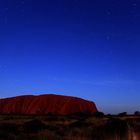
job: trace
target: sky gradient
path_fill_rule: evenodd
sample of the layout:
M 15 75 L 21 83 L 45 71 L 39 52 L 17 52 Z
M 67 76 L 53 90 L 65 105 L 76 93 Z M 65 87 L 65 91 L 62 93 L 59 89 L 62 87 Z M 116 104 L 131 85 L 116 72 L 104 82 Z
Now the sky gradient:
M 94 101 L 97 105 L 98 109 L 106 113 L 116 113 L 124 111 L 131 113 L 137 110 L 140 110 L 140 30 L 140 1 L 136 0 L 1 0 L 0 3 L 0 96 L 1 98 L 26 94 L 33 94 L 52 93 L 82 97 L 83 98 Z

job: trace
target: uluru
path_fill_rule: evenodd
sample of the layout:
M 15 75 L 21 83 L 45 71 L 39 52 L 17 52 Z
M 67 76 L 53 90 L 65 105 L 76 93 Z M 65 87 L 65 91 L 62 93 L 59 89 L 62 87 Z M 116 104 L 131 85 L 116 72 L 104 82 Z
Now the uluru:
M 81 98 L 69 96 L 60 95 L 50 94 L 45 94 L 41 95 L 29 95 L 19 96 L 7 98 L 0 99 L 0 114 L 16 114 L 41 115 L 49 114 L 49 113 L 57 115 L 64 115 L 71 114 L 79 112 L 84 113 L 84 112 L 88 112 L 91 114 L 92 114 L 98 111 L 97 110 L 95 103 L 91 101 L 86 100 Z

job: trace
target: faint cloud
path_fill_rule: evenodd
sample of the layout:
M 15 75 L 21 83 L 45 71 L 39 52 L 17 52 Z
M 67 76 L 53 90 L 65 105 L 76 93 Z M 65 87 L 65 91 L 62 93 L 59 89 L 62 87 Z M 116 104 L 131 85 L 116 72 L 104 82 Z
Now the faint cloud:
M 81 84 L 85 84 L 97 86 L 108 86 L 123 85 L 131 85 L 140 84 L 140 81 L 127 80 L 123 79 L 117 80 L 113 79 L 115 80 L 107 80 L 93 81 L 95 80 L 91 81 L 78 79 L 65 78 L 61 78 L 55 77 L 52 79 L 56 81 L 67 82 Z

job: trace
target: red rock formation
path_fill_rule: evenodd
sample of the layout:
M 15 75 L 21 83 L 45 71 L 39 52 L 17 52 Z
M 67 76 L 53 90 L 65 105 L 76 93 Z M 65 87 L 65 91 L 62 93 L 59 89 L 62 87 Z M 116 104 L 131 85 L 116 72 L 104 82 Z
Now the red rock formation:
M 31 95 L 19 96 L 10 98 L 0 99 L 0 114 L 33 114 L 37 115 L 42 114 L 46 114 L 50 113 L 58 115 L 64 115 L 79 112 L 83 112 L 87 111 L 90 113 L 98 112 L 95 104 L 94 103 L 94 102 L 89 101 L 79 98 L 75 97 L 58 95 L 50 94 L 46 94 L 44 95 L 35 96 Z

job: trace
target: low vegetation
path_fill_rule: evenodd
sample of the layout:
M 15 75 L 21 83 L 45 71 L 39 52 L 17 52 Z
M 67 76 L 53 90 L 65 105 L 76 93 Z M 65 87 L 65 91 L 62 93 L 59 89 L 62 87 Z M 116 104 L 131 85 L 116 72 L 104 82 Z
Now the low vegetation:
M 137 112 L 134 116 L 130 116 L 125 113 L 120 113 L 119 115 L 115 116 L 109 114 L 105 116 L 102 112 L 98 112 L 97 114 L 91 115 L 78 113 L 65 116 L 55 116 L 51 114 L 51 115 L 42 116 L 14 115 L 1 115 L 0 118 L 0 140 L 32 140 L 30 139 L 37 140 L 134 140 L 133 137 L 133 133 L 139 133 L 140 131 L 140 117 Z

